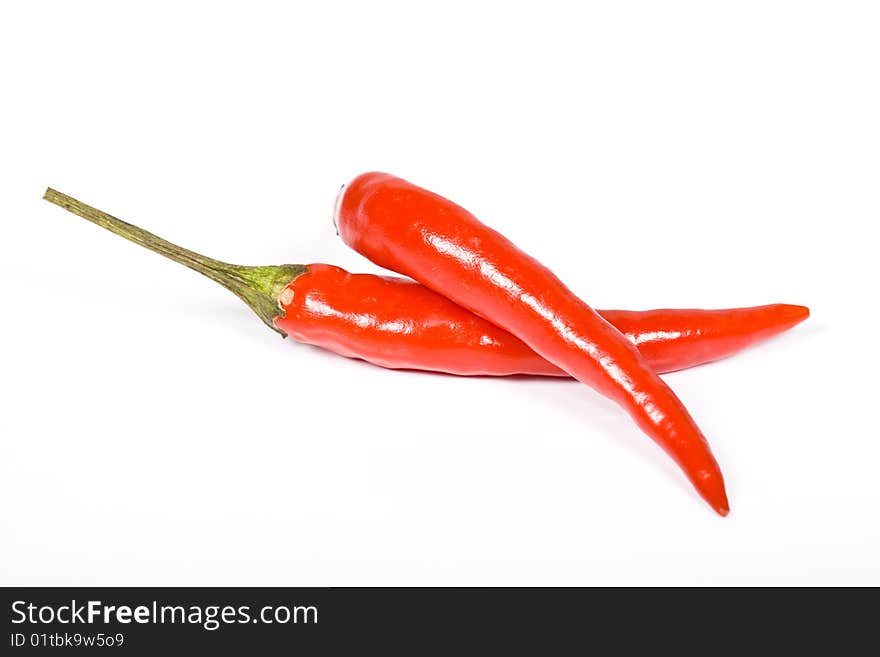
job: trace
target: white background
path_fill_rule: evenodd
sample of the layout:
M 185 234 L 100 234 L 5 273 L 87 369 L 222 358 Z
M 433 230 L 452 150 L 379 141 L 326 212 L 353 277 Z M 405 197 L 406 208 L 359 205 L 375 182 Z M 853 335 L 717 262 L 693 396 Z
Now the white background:
M 880 584 L 880 553 L 876 226 L 880 209 L 880 16 L 875 2 L 439 3 L 7 3 L 0 15 L 0 155 L 2 334 L 0 341 L 0 575 L 0 584 L 208 585 Z M 330 262 L 354 271 L 379 271 L 338 241 L 329 219 L 339 184 L 372 168 L 390 171 L 455 199 L 549 265 L 587 301 L 598 308 L 717 307 L 783 302 L 808 304 L 814 316 L 789 334 L 729 360 L 667 377 L 705 431 L 725 472 L 733 513 L 721 520 L 699 500 L 675 466 L 615 406 L 570 381 L 469 379 L 384 370 L 279 339 L 229 293 L 204 278 L 112 236 L 39 199 L 47 184 L 208 255 L 240 263 Z

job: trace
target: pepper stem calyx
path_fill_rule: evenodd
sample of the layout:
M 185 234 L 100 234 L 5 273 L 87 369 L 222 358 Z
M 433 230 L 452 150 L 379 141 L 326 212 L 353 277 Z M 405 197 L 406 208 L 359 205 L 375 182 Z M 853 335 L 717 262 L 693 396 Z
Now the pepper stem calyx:
M 278 302 L 279 295 L 293 280 L 307 271 L 305 265 L 245 266 L 230 264 L 207 257 L 171 243 L 139 227 L 112 216 L 51 188 L 47 188 L 44 199 L 110 231 L 124 238 L 186 266 L 218 283 L 235 294 L 251 308 L 268 327 L 285 337 L 285 333 L 275 326 L 274 319 L 284 316 L 284 311 Z

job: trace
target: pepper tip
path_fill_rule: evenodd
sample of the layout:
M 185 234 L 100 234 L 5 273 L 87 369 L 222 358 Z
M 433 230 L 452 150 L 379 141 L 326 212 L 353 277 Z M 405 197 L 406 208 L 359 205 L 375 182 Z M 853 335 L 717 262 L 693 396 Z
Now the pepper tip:
M 723 517 L 727 516 L 731 510 L 723 480 L 717 466 L 709 470 L 700 471 L 698 478 L 691 480 L 701 498 L 717 513 Z
M 788 311 L 789 318 L 796 323 L 800 323 L 810 317 L 810 311 L 809 307 L 800 305 L 790 304 L 784 304 L 785 309 Z
M 726 517 L 730 511 L 730 505 L 723 484 L 713 497 L 715 499 L 708 500 L 715 511 L 722 517 Z

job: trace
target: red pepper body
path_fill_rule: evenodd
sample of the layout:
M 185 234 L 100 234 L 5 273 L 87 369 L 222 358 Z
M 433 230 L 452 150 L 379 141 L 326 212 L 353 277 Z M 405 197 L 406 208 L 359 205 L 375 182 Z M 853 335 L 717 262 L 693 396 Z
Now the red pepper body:
M 563 372 L 537 355 L 517 338 L 417 283 L 405 279 L 364 274 L 352 274 L 332 265 L 309 264 L 306 273 L 293 280 L 278 297 L 285 316 L 275 319 L 275 326 L 297 341 L 322 347 L 345 356 L 359 358 L 387 368 L 427 370 L 462 375 L 509 375 L 522 373 L 563 376 Z
M 793 327 L 809 317 L 809 309 L 805 306 L 786 304 L 772 304 L 762 306 L 714 310 L 690 309 L 661 309 L 644 311 L 602 310 L 597 311 L 635 344 L 642 355 L 658 373 L 685 369 L 730 356 L 752 345 L 770 338 Z
M 402 273 L 517 336 L 542 357 L 624 407 L 639 426 L 677 462 L 699 493 L 720 515 L 727 515 L 729 508 L 722 475 L 705 438 L 679 399 L 621 333 L 575 295 L 553 273 L 501 235 L 478 221 L 473 215 L 447 199 L 388 174 L 370 173 L 359 176 L 340 192 L 334 220 L 344 242 L 380 266 Z
M 298 342 L 315 345 L 345 356 L 357 358 L 388 368 L 425 370 L 460 375 L 516 375 L 569 376 L 565 372 L 541 357 L 515 336 L 413 281 L 401 278 L 349 273 L 339 267 L 323 264 L 310 264 L 305 274 L 296 277 L 278 297 L 285 315 L 275 319 L 275 325 Z M 657 372 L 674 371 L 723 358 L 794 326 L 809 315 L 803 306 L 776 304 L 761 307 L 718 310 L 597 311 L 634 342 Z

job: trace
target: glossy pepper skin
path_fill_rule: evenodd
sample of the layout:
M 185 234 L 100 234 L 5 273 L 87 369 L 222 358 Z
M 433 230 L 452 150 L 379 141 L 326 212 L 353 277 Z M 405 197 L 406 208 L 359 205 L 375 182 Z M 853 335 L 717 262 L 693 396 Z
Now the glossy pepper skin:
M 642 429 L 677 462 L 701 496 L 722 516 L 730 512 L 722 474 L 705 438 L 681 402 L 627 338 L 566 287 L 551 271 L 454 202 L 387 173 L 362 173 L 340 191 L 333 217 L 342 241 L 378 265 L 410 277 L 518 337 L 542 357 L 622 406 Z
M 358 358 L 386 368 L 424 370 L 460 375 L 512 375 L 569 376 L 566 372 L 545 360 L 515 336 L 413 281 L 401 278 L 352 273 L 328 264 L 311 264 L 280 293 L 278 301 L 283 311 L 274 321 L 276 327 L 298 342 L 314 345 L 348 357 Z M 655 310 L 643 311 L 603 310 L 597 311 L 633 342 L 656 372 L 667 372 L 691 367 L 725 357 L 786 330 L 807 318 L 809 310 L 802 306 L 775 304 L 757 307 L 716 310 Z

